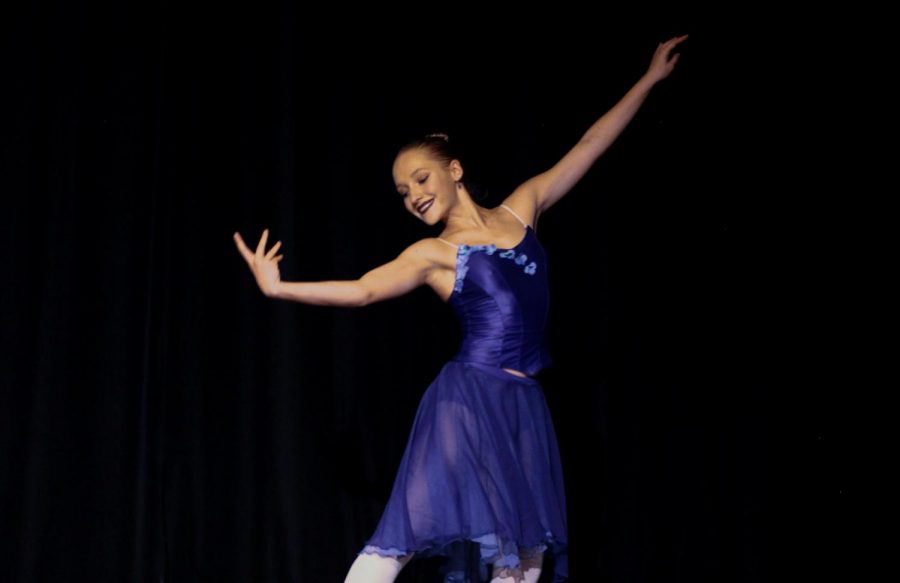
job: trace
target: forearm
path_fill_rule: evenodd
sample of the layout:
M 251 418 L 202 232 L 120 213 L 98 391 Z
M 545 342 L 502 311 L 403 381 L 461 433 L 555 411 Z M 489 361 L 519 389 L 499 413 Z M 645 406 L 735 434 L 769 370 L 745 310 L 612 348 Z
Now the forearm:
M 608 111 L 589 128 L 582 138 L 582 142 L 589 144 L 594 151 L 595 156 L 599 156 L 617 138 L 632 119 L 645 100 L 656 81 L 644 74 L 638 81 L 620 100 L 617 104 Z
M 294 282 L 280 281 L 270 297 L 315 305 L 351 307 L 358 307 L 364 305 L 366 296 L 366 291 L 360 284 L 358 280 L 330 280 L 326 281 Z

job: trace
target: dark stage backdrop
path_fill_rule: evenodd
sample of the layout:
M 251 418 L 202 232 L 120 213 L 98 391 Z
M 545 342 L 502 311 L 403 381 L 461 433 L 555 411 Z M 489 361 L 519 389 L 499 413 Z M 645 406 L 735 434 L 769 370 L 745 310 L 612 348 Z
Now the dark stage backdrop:
M 370 15 L 384 20 L 360 34 L 340 24 L 359 13 L 314 17 L 297 2 L 242 6 L 112 2 L 21 5 L 4 32 L 2 163 L 0 397 L 0 581 L 340 582 L 384 508 L 421 394 L 457 346 L 460 331 L 452 313 L 427 286 L 395 299 L 355 310 L 266 299 L 231 240 L 235 230 L 255 246 L 264 228 L 283 243 L 283 280 L 353 279 L 395 256 L 414 240 L 439 234 L 407 213 L 392 185 L 391 164 L 398 145 L 427 132 L 444 131 L 464 149 L 467 177 L 487 188 L 482 204 L 492 208 L 519 183 L 554 164 L 643 73 L 658 42 L 688 32 L 675 73 L 653 91 L 630 127 L 573 190 L 543 216 L 537 233 L 550 255 L 552 308 L 548 339 L 556 363 L 540 375 L 558 433 L 565 470 L 572 582 L 767 581 L 776 573 L 778 521 L 771 507 L 787 487 L 775 480 L 777 454 L 800 447 L 795 461 L 813 485 L 825 474 L 834 435 L 819 409 L 797 421 L 801 445 L 776 441 L 786 399 L 778 365 L 788 338 L 781 307 L 785 277 L 770 159 L 749 142 L 767 122 L 761 112 L 777 85 L 734 31 L 674 11 L 651 20 L 560 15 L 518 25 Z M 790 517 L 813 532 L 828 521 L 807 509 L 834 503 L 822 485 Z M 398 581 L 438 581 L 434 559 L 410 562 Z M 831 568 L 808 562 L 807 574 Z

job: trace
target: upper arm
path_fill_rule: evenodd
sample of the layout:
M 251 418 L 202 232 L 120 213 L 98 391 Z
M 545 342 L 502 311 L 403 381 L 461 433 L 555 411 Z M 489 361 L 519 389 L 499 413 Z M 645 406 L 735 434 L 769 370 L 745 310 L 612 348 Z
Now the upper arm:
M 519 186 L 509 198 L 518 201 L 521 205 L 526 207 L 530 205 L 534 207 L 534 219 L 564 196 L 584 175 L 595 161 L 597 156 L 596 147 L 586 140 L 581 140 L 574 146 L 551 168 L 527 180 Z
M 426 282 L 428 275 L 434 264 L 430 246 L 427 240 L 421 240 L 409 246 L 394 259 L 369 271 L 359 278 L 359 282 L 364 291 L 363 305 L 370 304 L 406 294 Z
M 537 227 L 536 227 L 540 212 L 537 202 L 536 192 L 527 181 L 521 185 L 502 201 L 511 208 L 526 222 L 531 225 L 536 233 Z

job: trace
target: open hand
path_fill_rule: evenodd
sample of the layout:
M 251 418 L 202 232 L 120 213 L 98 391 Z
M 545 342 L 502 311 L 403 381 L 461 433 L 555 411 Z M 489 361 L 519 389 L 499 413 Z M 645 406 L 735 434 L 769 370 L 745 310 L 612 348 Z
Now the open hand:
M 653 79 L 656 82 L 666 78 L 672 71 L 679 58 L 679 53 L 675 53 L 670 60 L 669 56 L 672 49 L 689 37 L 687 35 L 681 35 L 659 44 L 652 58 L 652 60 L 646 75 Z
M 265 229 L 254 253 L 250 251 L 237 231 L 233 236 L 239 251 L 247 263 L 253 273 L 257 283 L 264 295 L 268 297 L 273 297 L 281 280 L 277 263 L 283 259 L 283 255 L 273 256 L 281 245 L 281 241 L 277 242 L 268 252 L 264 253 L 268 235 L 268 229 Z

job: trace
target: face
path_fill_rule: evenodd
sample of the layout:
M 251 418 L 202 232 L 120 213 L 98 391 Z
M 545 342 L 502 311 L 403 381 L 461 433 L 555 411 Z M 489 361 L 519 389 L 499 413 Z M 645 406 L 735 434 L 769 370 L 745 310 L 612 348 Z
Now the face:
M 462 170 L 458 161 L 454 159 L 447 168 L 440 161 L 433 158 L 424 150 L 414 149 L 403 153 L 394 161 L 393 174 L 395 185 L 408 211 L 427 224 L 436 224 L 454 202 L 457 195 L 455 184 L 462 176 Z

